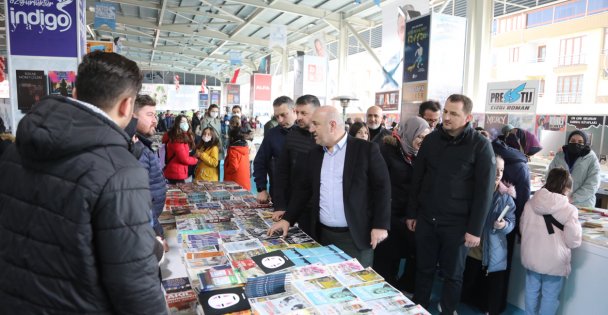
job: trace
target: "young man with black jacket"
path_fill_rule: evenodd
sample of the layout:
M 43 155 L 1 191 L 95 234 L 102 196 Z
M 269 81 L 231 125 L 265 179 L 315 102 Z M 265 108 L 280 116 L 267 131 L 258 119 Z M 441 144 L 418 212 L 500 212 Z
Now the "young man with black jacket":
M 459 302 L 466 256 L 470 247 L 478 247 L 483 226 L 491 203 L 494 181 L 496 174 L 494 154 L 490 142 L 472 128 L 470 124 L 473 104 L 469 98 L 463 95 L 454 94 L 447 98 L 443 114 L 443 123 L 433 132 L 426 137 L 418 154 L 414 170 L 408 208 L 406 214 L 408 228 L 416 233 L 417 257 L 417 274 L 414 300 L 428 309 L 433 280 L 438 262 L 445 278 L 440 305 L 443 314 L 452 315 Z
M 135 98 L 142 85 L 142 76 L 136 63 L 118 54 L 97 51 L 86 55 L 78 68 L 77 78 L 72 98 L 53 96 L 42 98 L 20 122 L 17 131 L 18 142 L 9 148 L 0 159 L 0 287 L 0 314 L 167 314 L 158 272 L 158 261 L 152 250 L 157 242 L 151 225 L 149 180 L 145 170 L 130 152 L 130 140 L 124 129 L 132 118 Z
M 283 150 L 279 156 L 276 165 L 276 171 L 274 180 L 275 186 L 273 203 L 275 211 L 273 214 L 273 221 L 280 221 L 287 208 L 290 196 L 294 193 L 298 181 L 303 179 L 306 171 L 306 158 L 310 150 L 316 146 L 315 140 L 309 130 L 311 124 L 312 116 L 315 110 L 320 107 L 320 103 L 317 97 L 313 95 L 303 95 L 296 100 L 296 125 L 290 133 L 286 136 Z M 298 226 L 309 235 L 313 235 L 311 230 L 310 213 L 311 205 L 309 204 L 303 212 L 298 221 Z

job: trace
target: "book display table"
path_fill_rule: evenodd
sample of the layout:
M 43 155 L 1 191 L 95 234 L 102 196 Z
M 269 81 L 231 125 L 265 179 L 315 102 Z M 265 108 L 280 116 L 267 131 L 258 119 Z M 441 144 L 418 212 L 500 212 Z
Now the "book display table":
M 278 235 L 268 236 L 267 231 L 271 224 L 272 209 L 267 205 L 259 205 L 252 194 L 231 182 L 201 182 L 171 186 L 168 192 L 165 210 L 160 217 L 170 248 L 161 266 L 163 284 L 171 314 L 178 314 L 359 314 L 429 314 L 426 310 L 412 302 L 399 291 L 392 287 L 371 268 L 363 268 L 356 259 L 350 257 L 334 245 L 322 246 L 297 227 L 291 227 L 286 238 L 282 238 Z
M 580 247 L 572 250 L 572 272 L 566 280 L 561 294 L 558 314 L 608 314 L 608 301 L 605 287 L 608 282 L 608 238 L 604 232 L 608 227 L 608 211 L 600 209 L 580 209 L 579 218 L 583 227 L 583 241 Z M 525 308 L 524 298 L 525 294 L 525 270 L 521 264 L 520 245 L 516 243 L 513 258 L 513 263 L 509 288 L 508 302 L 522 309 Z

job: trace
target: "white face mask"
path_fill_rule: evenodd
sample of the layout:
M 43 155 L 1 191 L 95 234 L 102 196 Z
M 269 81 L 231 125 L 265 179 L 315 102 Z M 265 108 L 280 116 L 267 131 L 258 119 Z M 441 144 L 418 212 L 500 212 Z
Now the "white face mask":
M 210 142 L 212 138 L 211 136 L 203 136 L 202 139 L 204 142 Z
M 240 116 L 242 115 L 239 113 L 234 113 L 233 116 L 241 117 Z
M 185 132 L 189 130 L 189 124 L 187 123 L 180 123 L 179 127 L 180 127 L 181 130 Z
M 218 112 L 210 112 L 210 117 L 213 118 L 217 118 L 219 114 Z

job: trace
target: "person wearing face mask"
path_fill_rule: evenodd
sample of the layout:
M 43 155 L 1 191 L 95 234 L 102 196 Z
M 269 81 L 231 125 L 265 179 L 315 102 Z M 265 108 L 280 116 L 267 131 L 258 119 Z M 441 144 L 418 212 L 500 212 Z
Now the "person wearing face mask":
M 600 185 L 600 166 L 599 161 L 595 153 L 591 150 L 587 134 L 579 130 L 575 130 L 569 134 L 567 144 L 562 147 L 562 151 L 556 153 L 554 158 L 548 168 L 548 172 L 555 168 L 560 167 L 568 170 L 573 180 L 573 184 L 571 200 L 572 204 L 584 207 L 594 207 L 596 202 L 596 193 Z
M 200 125 L 201 130 L 207 128 L 211 128 L 216 135 L 218 139 L 219 143 L 219 158 L 222 159 L 224 155 L 224 142 L 221 135 L 222 127 L 222 121 L 220 117 L 220 110 L 217 104 L 211 104 L 208 109 L 204 116 L 201 116 L 201 127 Z M 218 170 L 219 172 L 219 165 Z
M 219 140 L 215 131 L 210 127 L 206 127 L 202 132 L 202 141 L 197 145 L 196 156 L 200 160 L 195 170 L 195 179 L 203 181 L 219 181 L 219 172 L 218 168 L 219 164 Z
M 423 140 L 431 131 L 429 123 L 420 117 L 410 117 L 392 135 L 384 137 L 380 150 L 387 165 L 391 184 L 391 228 L 387 240 L 379 245 L 375 252 L 373 268 L 390 284 L 403 291 L 413 293 L 415 288 L 416 252 L 414 232 L 408 230 L 405 221 L 405 215 L 413 171 L 413 165 Z M 405 257 L 406 261 L 405 271 L 402 277 L 398 279 L 398 275 L 400 260 Z
M 163 172 L 164 176 L 170 184 L 183 183 L 188 177 L 188 165 L 195 165 L 198 163 L 198 159 L 189 155 L 189 153 L 194 146 L 194 137 L 191 131 L 187 117 L 183 115 L 178 115 L 173 126 L 163 137 L 162 142 L 166 145 L 165 162 L 165 168 Z

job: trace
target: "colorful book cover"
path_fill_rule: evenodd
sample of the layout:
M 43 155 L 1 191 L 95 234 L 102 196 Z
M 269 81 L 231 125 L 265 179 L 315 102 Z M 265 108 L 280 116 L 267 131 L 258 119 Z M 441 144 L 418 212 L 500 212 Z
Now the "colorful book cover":
M 16 70 L 16 79 L 17 95 L 18 109 L 24 112 L 28 112 L 34 104 L 40 101 L 43 97 L 47 95 L 47 89 L 46 76 L 44 71 L 28 70 Z
M 309 265 L 314 264 L 321 264 L 321 261 L 316 257 L 308 257 L 304 258 L 298 258 L 292 259 L 292 263 L 293 262 L 295 267 L 300 267 Z
M 298 294 L 281 294 L 272 296 L 248 299 L 255 314 L 263 315 L 286 314 L 295 314 L 292 312 L 299 312 L 296 314 L 302 314 L 300 311 L 311 307 L 308 301 Z
M 410 300 L 406 297 L 402 295 L 396 295 L 396 296 L 367 301 L 367 304 L 371 307 L 376 311 L 381 312 L 387 312 L 404 311 L 410 309 L 415 309 L 416 305 Z
M 255 239 L 251 239 L 249 240 L 234 242 L 227 242 L 222 244 L 222 246 L 225 250 L 226 252 L 231 253 L 241 252 L 246 251 L 258 249 L 263 249 L 263 245 L 262 244 L 259 240 Z
M 200 287 L 202 291 L 207 291 L 214 290 L 220 288 L 230 287 L 239 285 L 245 283 L 238 272 L 234 270 L 230 264 L 226 264 L 212 267 L 198 275 L 200 282 Z
M 354 300 L 354 301 L 332 304 L 317 306 L 316 308 L 321 314 L 326 315 L 343 315 L 366 314 L 375 314 L 372 308 L 364 302 L 358 300 Z
M 305 293 L 307 299 L 314 305 L 318 305 L 331 304 L 351 301 L 357 298 L 348 288 L 344 287 L 339 287 L 330 289 L 313 291 Z
M 60 95 L 68 97 L 72 97 L 72 91 L 75 83 L 76 75 L 75 71 L 48 71 L 49 90 L 49 94 L 54 95 Z
M 322 263 L 327 264 L 331 264 L 341 262 L 348 261 L 352 259 L 352 257 L 351 257 L 345 253 L 340 253 L 338 254 L 334 254 L 321 256 L 317 256 L 317 257 Z
M 171 293 L 166 294 L 165 296 L 168 307 L 171 314 L 196 314 L 197 297 L 196 293 L 191 289 L 179 292 Z
M 218 315 L 250 309 L 250 305 L 245 295 L 244 290 L 241 286 L 236 288 L 229 288 L 206 292 L 201 292 L 198 297 L 200 303 L 205 315 Z
M 347 273 L 363 270 L 364 268 L 355 258 L 351 260 L 334 264 L 331 264 L 326 266 L 330 271 L 330 272 L 334 274 Z
M 294 282 L 294 287 L 300 292 L 304 292 L 320 290 L 327 289 L 342 287 L 343 285 L 333 276 L 326 276 L 307 280 L 298 280 Z
M 343 253 L 343 250 L 339 249 L 337 246 L 333 245 L 328 245 L 330 246 L 325 246 L 313 248 L 309 249 L 308 252 L 313 256 L 322 256 L 327 255 L 338 254 Z
M 281 293 L 285 292 L 287 287 L 291 285 L 291 276 L 286 273 L 273 273 L 275 274 L 263 275 L 258 277 L 252 278 L 247 279 L 247 282 L 245 288 L 246 295 L 251 298 L 267 296 Z
M 255 249 L 244 251 L 232 253 L 229 254 L 230 259 L 233 261 L 237 260 L 242 260 L 251 259 L 252 257 L 266 253 L 265 249 L 263 248 L 258 248 L 260 249 Z
M 251 259 L 245 259 L 243 260 L 233 260 L 232 263 L 233 267 L 238 269 L 243 277 L 247 279 L 262 276 L 266 274 L 260 269 L 255 262 Z
M 291 272 L 292 278 L 295 280 L 304 280 L 322 277 L 329 276 L 330 274 L 329 270 L 325 266 L 321 264 L 313 264 L 304 266 L 301 267 L 293 268 Z
M 267 274 L 275 272 L 289 268 L 294 266 L 294 263 L 284 254 L 279 250 L 252 257 L 252 260 Z
M 365 301 L 394 296 L 402 294 L 398 290 L 394 288 L 385 282 L 376 283 L 350 287 L 351 290 L 356 296 Z
M 162 281 L 162 285 L 165 290 L 166 293 L 171 293 L 178 292 L 191 289 L 191 286 L 188 277 L 180 277 L 182 278 L 177 278 L 167 279 Z
M 359 284 L 375 282 L 384 280 L 380 275 L 370 268 L 366 268 L 366 269 L 345 274 L 339 274 L 336 276 L 340 282 L 346 286 L 359 285 Z

